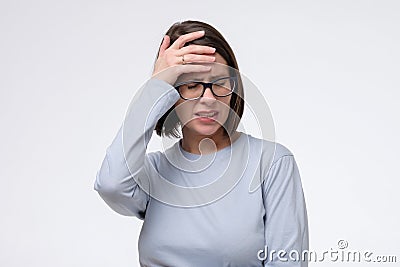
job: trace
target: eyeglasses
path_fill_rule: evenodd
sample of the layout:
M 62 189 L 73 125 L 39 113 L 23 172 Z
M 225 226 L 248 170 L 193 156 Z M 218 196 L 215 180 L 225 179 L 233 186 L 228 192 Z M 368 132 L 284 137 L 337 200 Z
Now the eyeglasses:
M 231 95 L 235 90 L 237 86 L 237 77 L 222 77 L 208 83 L 204 82 L 196 81 L 187 81 L 179 83 L 174 86 L 178 91 L 181 97 L 185 100 L 195 100 L 203 96 L 207 88 L 209 88 L 214 96 L 219 97 L 225 97 Z

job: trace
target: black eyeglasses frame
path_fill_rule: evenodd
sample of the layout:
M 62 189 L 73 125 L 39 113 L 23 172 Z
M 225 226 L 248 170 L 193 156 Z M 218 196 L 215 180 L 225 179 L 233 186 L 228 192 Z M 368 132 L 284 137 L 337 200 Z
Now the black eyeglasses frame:
M 237 87 L 237 77 L 235 76 L 227 76 L 225 77 L 221 77 L 213 81 L 206 83 L 208 82 L 194 81 L 187 81 L 174 85 L 175 88 L 178 92 L 181 98 L 185 100 L 196 100 L 202 97 L 203 97 L 204 94 L 207 88 L 209 88 L 214 96 L 217 97 L 226 97 L 234 93 Z M 188 84 L 189 83 L 193 83 L 200 84 L 203 86 L 203 90 L 200 96 L 195 98 L 186 98 L 182 96 L 180 91 L 179 88 L 182 85 Z M 229 79 L 233 80 L 234 84 L 233 88 L 231 89 L 230 93 L 227 94 L 222 96 L 215 94 L 215 93 L 212 88 L 213 84 L 223 79 Z

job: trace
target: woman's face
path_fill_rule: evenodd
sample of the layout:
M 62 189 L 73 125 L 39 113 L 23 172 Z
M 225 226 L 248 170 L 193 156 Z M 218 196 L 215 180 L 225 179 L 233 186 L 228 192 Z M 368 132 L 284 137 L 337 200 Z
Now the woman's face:
M 207 88 L 203 96 L 195 100 L 185 100 L 181 98 L 174 105 L 176 112 L 180 120 L 185 131 L 189 131 L 196 135 L 202 135 L 209 136 L 214 134 L 220 129 L 227 119 L 229 114 L 231 95 L 223 97 L 214 96 L 209 87 Z M 191 74 L 190 80 L 193 80 L 205 82 L 211 82 L 221 77 L 229 77 L 229 68 L 225 59 L 219 54 L 215 52 L 215 65 L 213 62 L 211 71 L 205 73 Z

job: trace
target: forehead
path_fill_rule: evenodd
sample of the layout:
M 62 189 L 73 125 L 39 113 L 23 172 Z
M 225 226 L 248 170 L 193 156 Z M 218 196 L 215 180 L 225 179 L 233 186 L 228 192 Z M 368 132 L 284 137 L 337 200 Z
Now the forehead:
M 215 62 L 222 64 L 227 65 L 227 61 L 218 53 L 215 53 Z
M 179 76 L 176 83 L 183 83 L 183 82 L 196 80 L 197 81 L 207 81 L 209 82 L 222 77 L 226 77 L 230 76 L 230 69 L 232 68 L 224 64 L 218 63 L 206 63 L 204 64 L 195 64 L 197 65 L 201 65 L 210 66 L 211 70 L 207 72 L 197 72 L 185 73 Z

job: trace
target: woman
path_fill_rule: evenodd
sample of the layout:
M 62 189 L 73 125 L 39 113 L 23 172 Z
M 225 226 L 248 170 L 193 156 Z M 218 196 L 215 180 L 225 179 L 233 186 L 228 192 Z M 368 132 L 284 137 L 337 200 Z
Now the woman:
M 139 239 L 139 259 L 141 266 L 307 266 L 307 262 L 297 256 L 308 249 L 308 232 L 306 208 L 298 169 L 292 153 L 282 145 L 253 137 L 237 130 L 244 106 L 243 86 L 234 54 L 228 43 L 216 29 L 206 23 L 195 21 L 186 21 L 181 23 L 175 23 L 167 32 L 160 46 L 152 77 L 143 87 L 131 104 L 122 127 L 109 147 L 100 169 L 97 174 L 94 187 L 107 204 L 118 213 L 129 216 L 135 216 L 144 221 Z M 182 131 L 182 138 L 164 152 L 145 153 L 154 129 L 159 136 L 179 137 Z M 260 186 L 250 193 L 249 186 L 255 178 L 260 180 Z

